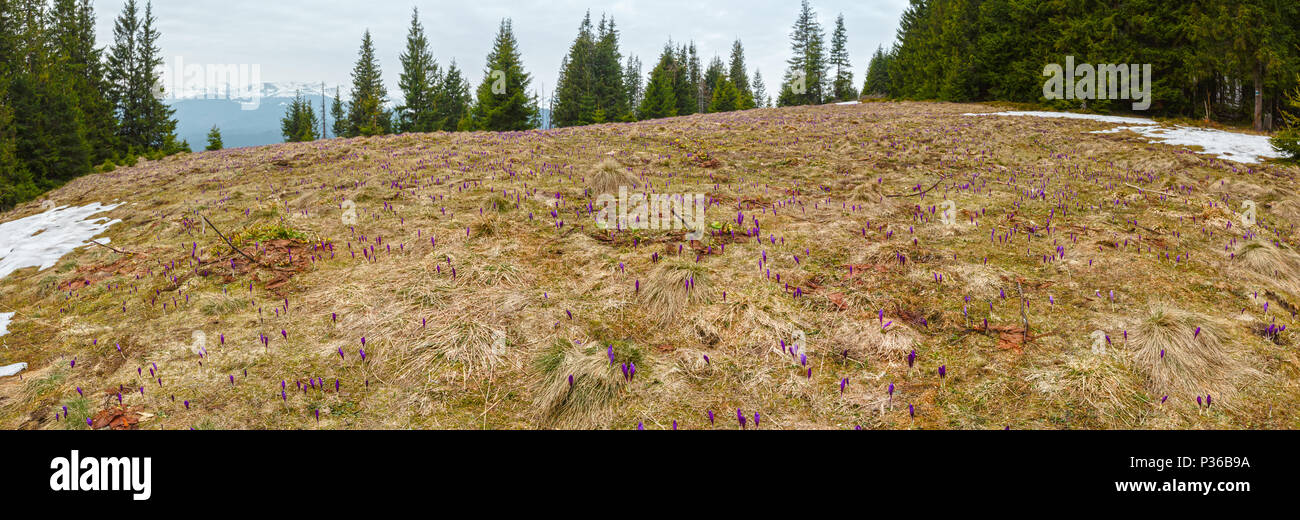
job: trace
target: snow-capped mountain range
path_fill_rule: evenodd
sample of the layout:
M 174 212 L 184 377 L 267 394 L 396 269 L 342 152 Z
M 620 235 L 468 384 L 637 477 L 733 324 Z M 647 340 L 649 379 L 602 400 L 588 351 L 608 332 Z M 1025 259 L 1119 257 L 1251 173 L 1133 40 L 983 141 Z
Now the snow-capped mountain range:
M 327 115 L 337 90 L 346 102 L 350 86 L 315 82 L 263 82 L 253 93 L 233 85 L 229 89 L 222 87 L 201 87 L 193 85 L 171 89 L 175 93 L 164 100 L 176 110 L 177 134 L 189 143 L 194 150 L 201 150 L 205 147 L 207 134 L 214 125 L 221 130 L 224 145 L 228 148 L 264 145 L 282 142 L 280 123 L 287 107 L 299 92 L 309 102 L 321 117 L 322 101 Z M 390 91 L 389 109 L 401 105 L 400 97 Z M 332 127 L 332 121 L 327 121 L 327 128 Z

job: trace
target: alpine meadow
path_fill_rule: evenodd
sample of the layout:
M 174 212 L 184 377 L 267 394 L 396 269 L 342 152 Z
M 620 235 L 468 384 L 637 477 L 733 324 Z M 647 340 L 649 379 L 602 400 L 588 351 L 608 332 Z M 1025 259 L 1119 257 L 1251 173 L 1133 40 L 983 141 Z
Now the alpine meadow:
M 28 430 L 594 429 L 599 430 L 1292 430 L 1300 424 L 1300 3 L 1277 0 L 923 0 L 864 2 L 592 2 L 590 6 L 403 3 L 282 2 L 261 15 L 237 17 L 200 3 L 136 0 L 0 0 L 0 428 Z M 245 145 L 250 120 L 268 141 Z

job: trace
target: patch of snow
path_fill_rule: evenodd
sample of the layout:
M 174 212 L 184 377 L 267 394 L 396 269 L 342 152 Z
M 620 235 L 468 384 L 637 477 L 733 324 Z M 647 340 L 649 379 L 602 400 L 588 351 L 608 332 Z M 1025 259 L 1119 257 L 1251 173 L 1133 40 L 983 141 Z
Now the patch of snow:
M 1273 148 L 1267 136 L 1244 134 L 1211 129 L 1178 126 L 1173 128 L 1148 126 L 1118 127 L 1110 130 L 1098 131 L 1092 133 L 1115 133 L 1125 130 L 1129 130 L 1149 138 L 1148 142 L 1187 146 L 1198 146 L 1203 148 L 1202 154 L 1215 155 L 1220 159 L 1246 163 L 1259 163 L 1262 158 L 1279 158 L 1283 156 Z
M 64 255 L 88 243 L 94 237 L 120 221 L 105 218 L 89 219 L 92 215 L 111 210 L 121 205 L 120 203 L 106 206 L 97 202 L 83 207 L 57 207 L 39 214 L 0 224 L 0 280 L 19 269 L 36 266 L 41 270 L 54 266 Z M 109 240 L 105 239 L 101 243 L 107 244 Z
M 1245 134 L 1213 129 L 1180 126 L 1164 127 L 1151 119 L 1056 112 L 1028 111 L 1012 111 L 993 113 L 969 113 L 965 116 L 1021 116 L 1078 119 L 1136 126 L 1125 126 L 1093 132 L 1098 134 L 1115 133 L 1128 130 L 1148 138 L 1148 142 L 1180 146 L 1197 146 L 1205 150 L 1197 153 L 1213 155 L 1220 159 L 1248 163 L 1258 163 L 1263 158 L 1280 158 L 1281 154 L 1272 147 L 1267 136 Z
M 9 313 L 0 313 L 0 336 L 5 336 L 8 332 L 7 327 L 15 313 L 11 312 Z
M 843 106 L 858 105 L 861 103 L 858 101 L 847 101 L 849 102 L 844 102 L 836 103 L 836 105 Z
M 5 377 L 17 375 L 18 373 L 27 368 L 28 364 L 24 362 L 18 363 L 0 367 L 0 377 Z
M 1090 120 L 1109 123 L 1141 125 L 1157 125 L 1158 123 L 1149 119 L 1126 117 L 1058 112 L 1032 111 L 1007 111 L 1009 112 L 987 113 L 968 113 L 962 115 L 969 116 L 1011 116 L 1057 118 Z

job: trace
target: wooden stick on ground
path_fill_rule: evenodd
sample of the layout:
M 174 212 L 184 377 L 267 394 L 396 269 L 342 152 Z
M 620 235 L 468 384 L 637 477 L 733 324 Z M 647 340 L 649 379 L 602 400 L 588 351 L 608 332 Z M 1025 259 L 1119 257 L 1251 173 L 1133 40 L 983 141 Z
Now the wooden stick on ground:
M 233 245 L 227 237 L 207 219 L 205 215 L 200 215 L 203 219 L 218 235 L 227 245 L 255 264 L 262 265 L 261 263 L 237 247 Z
M 128 255 L 132 255 L 139 254 L 134 252 L 126 251 L 119 250 L 108 245 L 97 241 L 93 239 L 88 242 L 103 247 L 120 254 Z
M 1027 302 L 1024 296 L 1023 290 L 1021 282 L 1017 279 L 1017 288 L 1020 301 L 1020 311 L 1024 328 L 1024 338 L 1026 342 L 1030 340 L 1030 326 L 1026 310 L 1027 306 Z
M 1175 197 L 1181 197 L 1186 199 L 1187 197 L 1183 195 L 1164 192 L 1147 188 L 1142 187 L 1127 183 L 1124 184 L 1127 186 L 1138 190 L 1141 192 L 1149 192 L 1168 196 Z
M 885 195 L 885 197 L 894 198 L 908 197 L 915 196 L 923 195 L 931 191 L 935 188 L 945 180 L 946 180 L 946 176 L 941 176 L 941 178 L 933 185 L 929 188 L 923 191 L 916 193 L 903 194 L 895 195 Z

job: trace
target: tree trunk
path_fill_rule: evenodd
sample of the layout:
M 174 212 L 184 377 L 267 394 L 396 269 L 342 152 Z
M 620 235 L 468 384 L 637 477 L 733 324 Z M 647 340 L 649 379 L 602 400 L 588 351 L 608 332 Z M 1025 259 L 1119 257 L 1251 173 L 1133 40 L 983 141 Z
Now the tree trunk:
M 1211 121 L 1212 117 L 1211 103 L 1212 91 L 1210 84 L 1207 82 L 1205 85 L 1205 95 L 1204 99 L 1205 109 L 1205 122 L 1208 123 Z
M 1262 61 L 1257 60 L 1256 66 L 1254 72 L 1255 99 L 1254 108 L 1254 129 L 1257 131 L 1263 131 L 1263 124 L 1262 120 L 1263 106 L 1262 85 L 1263 77 L 1263 65 Z

